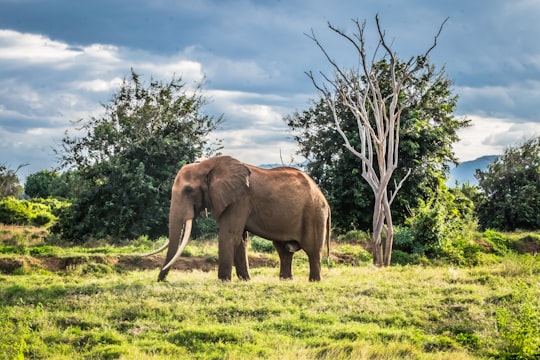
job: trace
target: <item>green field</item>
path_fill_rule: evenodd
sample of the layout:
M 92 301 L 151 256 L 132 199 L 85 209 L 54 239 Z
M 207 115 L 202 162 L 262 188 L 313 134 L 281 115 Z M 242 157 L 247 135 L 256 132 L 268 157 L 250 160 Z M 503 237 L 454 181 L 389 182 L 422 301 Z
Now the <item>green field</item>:
M 15 263 L 21 266 L 3 267 L 0 276 L 0 359 L 194 359 L 424 359 L 537 358 L 540 348 L 540 257 L 533 255 L 509 255 L 503 258 L 485 257 L 482 265 L 470 268 L 458 268 L 447 265 L 431 266 L 397 266 L 381 269 L 360 261 L 323 267 L 321 283 L 308 283 L 308 263 L 299 253 L 294 265 L 295 280 L 279 281 L 277 266 L 252 267 L 252 280 L 221 283 L 212 267 L 207 271 L 171 271 L 167 282 L 156 282 L 160 258 L 156 258 L 155 266 L 137 267 L 138 256 L 124 255 L 139 248 L 88 250 L 49 248 L 48 253 L 0 254 L 3 263 Z M 193 259 L 215 264 L 215 243 L 192 244 Z M 80 259 L 53 270 L 42 266 L 42 259 Z M 337 254 L 360 252 L 354 245 L 335 245 Z M 275 264 L 275 254 L 269 254 L 267 264 Z M 129 257 L 129 262 L 118 261 L 124 256 Z

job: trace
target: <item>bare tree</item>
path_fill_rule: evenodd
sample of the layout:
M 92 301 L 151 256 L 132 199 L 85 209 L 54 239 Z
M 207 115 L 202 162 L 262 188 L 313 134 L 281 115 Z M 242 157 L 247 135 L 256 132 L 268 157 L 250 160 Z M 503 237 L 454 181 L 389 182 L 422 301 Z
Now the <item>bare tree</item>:
M 416 88 L 408 83 L 412 76 L 423 70 L 429 54 L 435 48 L 442 29 L 447 19 L 442 23 L 432 45 L 422 55 L 410 57 L 407 61 L 400 63 L 396 53 L 391 49 L 377 15 L 375 19 L 378 37 L 378 43 L 372 55 L 368 57 L 366 50 L 366 21 L 353 20 L 356 30 L 351 36 L 329 23 L 329 28 L 352 45 L 358 56 L 359 64 L 358 68 L 341 68 L 316 37 L 313 31 L 307 36 L 315 42 L 331 65 L 334 71 L 332 78 L 322 73 L 322 83 L 318 81 L 312 72 L 307 73 L 316 88 L 326 101 L 332 113 L 336 128 L 343 139 L 345 147 L 362 161 L 362 177 L 368 182 L 375 196 L 373 215 L 372 242 L 374 263 L 378 266 L 390 266 L 394 231 L 391 212 L 391 205 L 403 183 L 411 172 L 411 168 L 400 181 L 393 180 L 393 189 L 389 190 L 393 173 L 398 167 L 398 154 L 400 138 L 400 115 L 424 90 Z M 359 148 L 352 146 L 342 127 L 342 119 L 339 118 L 337 108 L 339 104 L 346 106 L 355 117 L 361 142 Z M 381 60 L 388 64 L 390 73 L 390 92 L 379 77 Z M 385 242 L 381 241 L 385 232 Z
M 13 196 L 18 196 L 23 193 L 23 188 L 20 184 L 17 176 L 17 172 L 22 168 L 30 164 L 21 164 L 15 170 L 9 169 L 7 165 L 0 165 L 0 199 L 4 197 Z

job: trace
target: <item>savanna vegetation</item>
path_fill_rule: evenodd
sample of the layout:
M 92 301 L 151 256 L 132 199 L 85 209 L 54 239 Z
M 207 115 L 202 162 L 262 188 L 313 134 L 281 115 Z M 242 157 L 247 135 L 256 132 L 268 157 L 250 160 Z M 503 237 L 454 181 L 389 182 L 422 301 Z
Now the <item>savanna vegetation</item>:
M 0 232 L 0 358 L 57 359 L 190 359 L 194 358 L 215 359 L 470 359 L 491 358 L 534 359 L 539 355 L 540 337 L 540 258 L 529 253 L 533 246 L 540 247 L 540 233 L 500 233 L 492 230 L 478 235 L 477 242 L 483 248 L 476 266 L 461 267 L 440 263 L 377 268 L 373 266 L 371 256 L 361 245 L 366 234 L 352 232 L 335 240 L 329 265 L 323 269 L 323 279 L 319 284 L 306 281 L 309 268 L 306 256 L 296 256 L 294 267 L 296 278 L 290 281 L 278 280 L 277 256 L 267 240 L 253 238 L 250 253 L 253 279 L 248 282 L 236 280 L 224 283 L 218 280 L 214 270 L 217 248 L 215 241 L 192 241 L 185 250 L 182 260 L 164 283 L 154 281 L 163 257 L 147 259 L 134 255 L 148 250 L 154 244 L 144 237 L 123 246 L 113 247 L 105 243 L 93 243 L 91 247 L 46 245 L 46 231 L 37 228 L 4 226 Z

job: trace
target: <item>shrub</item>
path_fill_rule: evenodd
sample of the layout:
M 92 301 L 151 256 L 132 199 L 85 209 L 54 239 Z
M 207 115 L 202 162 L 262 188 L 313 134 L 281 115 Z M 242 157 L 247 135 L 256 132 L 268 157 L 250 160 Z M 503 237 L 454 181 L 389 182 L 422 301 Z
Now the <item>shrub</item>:
M 338 236 L 337 241 L 337 242 L 352 243 L 358 243 L 360 244 L 369 242 L 370 238 L 370 236 L 367 232 L 360 230 L 351 230 L 346 233 Z
M 483 232 L 484 238 L 492 248 L 495 254 L 503 256 L 509 252 L 508 245 L 509 244 L 508 239 L 505 238 L 503 234 L 494 230 L 488 229 Z
M 48 197 L 50 198 L 40 198 L 32 199 L 31 203 L 45 205 L 48 209 L 50 213 L 57 217 L 60 217 L 64 210 L 69 210 L 71 203 L 65 200 L 60 200 L 56 198 Z
M 528 234 L 521 237 L 516 241 L 511 244 L 511 247 L 516 251 L 520 253 L 532 253 L 530 254 L 540 253 L 540 236 L 535 234 Z
M 417 265 L 429 262 L 425 257 L 420 256 L 419 254 L 413 253 L 409 253 L 399 250 L 393 250 L 392 255 L 391 261 L 392 265 Z
M 473 215 L 474 211 L 473 203 L 458 189 L 449 189 L 442 180 L 437 188 L 426 201 L 420 200 L 417 208 L 412 211 L 412 215 L 406 219 L 407 230 L 402 229 L 398 231 L 397 246 L 402 250 L 428 257 L 445 259 L 459 265 L 475 265 L 478 261 L 480 247 L 474 244 L 471 240 L 477 227 L 477 222 Z
M 251 246 L 254 251 L 265 253 L 270 253 L 274 252 L 274 247 L 272 242 L 270 241 L 256 236 L 252 236 L 251 239 Z
M 19 200 L 12 197 L 8 197 L 0 200 L 0 222 L 6 224 L 23 225 L 48 226 L 59 218 L 53 214 L 53 209 L 57 210 L 63 207 L 68 207 L 67 203 L 60 204 L 61 202 L 56 203 L 51 200 L 48 204 L 46 200 L 40 199 L 35 201 L 25 200 Z
M 395 251 L 398 251 L 415 254 L 419 254 L 423 252 L 423 248 L 420 244 L 415 241 L 414 233 L 411 228 L 403 226 L 396 226 L 394 232 L 394 239 L 393 246 Z M 394 258 L 394 251 L 392 256 Z
M 346 244 L 339 247 L 338 252 L 340 252 L 351 260 L 353 265 L 358 265 L 362 263 L 372 263 L 373 259 L 372 254 L 364 249 L 363 247 Z
M 212 217 L 198 217 L 195 221 L 193 228 L 192 233 L 193 238 L 198 239 L 209 239 L 217 237 L 218 232 L 218 228 L 217 221 Z

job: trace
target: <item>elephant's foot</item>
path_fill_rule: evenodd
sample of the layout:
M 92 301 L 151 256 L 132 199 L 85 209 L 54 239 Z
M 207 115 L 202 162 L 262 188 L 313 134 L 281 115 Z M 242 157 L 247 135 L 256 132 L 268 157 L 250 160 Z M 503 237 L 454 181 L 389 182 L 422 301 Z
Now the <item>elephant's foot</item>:
M 280 274 L 280 280 L 292 280 L 293 278 L 292 274 L 288 275 Z
M 160 282 L 165 281 L 168 273 L 168 270 L 163 270 L 159 273 L 157 281 Z
M 240 280 L 247 281 L 251 279 L 249 269 L 246 265 L 248 264 L 243 264 L 243 266 L 236 266 L 236 272 L 237 276 Z
M 222 266 L 218 266 L 218 279 L 224 281 L 222 282 L 231 281 L 232 275 L 232 267 L 230 266 L 225 266 L 226 269 L 223 269 Z
M 317 281 L 320 281 L 321 279 L 321 278 L 320 274 L 310 274 L 309 279 L 309 281 L 313 282 Z

